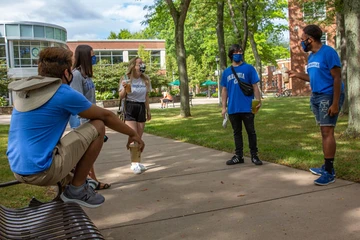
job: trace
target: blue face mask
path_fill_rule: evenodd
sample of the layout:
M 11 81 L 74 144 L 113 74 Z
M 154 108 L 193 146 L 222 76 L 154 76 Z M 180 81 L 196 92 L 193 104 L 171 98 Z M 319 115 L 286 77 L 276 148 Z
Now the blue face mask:
M 233 61 L 238 63 L 239 62 L 243 61 L 243 55 L 241 54 L 233 54 Z
M 308 48 L 311 43 L 308 42 L 308 39 L 310 38 L 305 39 L 307 40 L 301 41 L 301 46 L 304 51 L 304 52 L 308 52 L 310 50 Z
M 96 63 L 96 55 L 92 55 L 94 56 L 91 56 L 92 65 L 95 65 Z

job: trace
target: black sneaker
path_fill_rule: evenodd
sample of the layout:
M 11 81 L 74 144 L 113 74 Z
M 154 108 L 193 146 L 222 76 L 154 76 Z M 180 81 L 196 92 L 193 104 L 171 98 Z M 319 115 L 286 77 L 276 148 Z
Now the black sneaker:
M 251 157 L 252 164 L 253 163 L 256 165 L 262 165 L 263 163 L 262 162 L 257 155 L 255 155 Z
M 226 165 L 231 165 L 244 163 L 244 159 L 242 156 L 241 158 L 236 155 L 235 155 L 231 158 L 233 159 L 228 160 L 226 163 Z

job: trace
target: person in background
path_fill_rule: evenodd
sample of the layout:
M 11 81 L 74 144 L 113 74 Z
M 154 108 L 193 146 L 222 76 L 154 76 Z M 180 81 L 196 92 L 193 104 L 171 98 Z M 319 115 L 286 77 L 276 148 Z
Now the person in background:
M 144 143 L 136 132 L 120 120 L 113 112 L 97 106 L 89 101 L 81 94 L 69 86 L 73 79 L 72 70 L 72 51 L 59 47 L 50 47 L 42 50 L 39 55 L 38 66 L 38 75 L 24 80 L 10 82 L 8 89 L 12 91 L 12 95 L 14 99 L 14 107 L 12 113 L 9 132 L 7 155 L 10 167 L 16 179 L 21 182 L 41 186 L 56 185 L 58 181 L 66 188 L 60 197 L 65 202 L 75 202 L 83 206 L 92 208 L 101 206 L 105 200 L 102 195 L 94 191 L 89 185 L 87 177 L 103 146 L 106 127 L 123 134 L 128 135 L 127 148 L 134 141 L 138 143 L 141 152 L 145 148 Z M 71 115 L 76 115 L 90 120 L 74 130 L 64 135 L 65 130 Z
M 291 70 L 287 71 L 289 77 L 301 79 L 310 83 L 312 94 L 310 100 L 312 112 L 314 113 L 316 121 L 320 126 L 320 130 L 322 138 L 322 143 L 324 158 L 324 164 L 319 168 L 311 168 L 310 171 L 316 175 L 321 176 L 313 182 L 317 185 L 326 185 L 335 182 L 335 171 L 333 166 L 336 150 L 336 143 L 334 131 L 339 113 L 345 98 L 344 89 L 344 84 L 341 79 L 341 61 L 335 49 L 321 43 L 321 38 L 323 33 L 319 26 L 315 25 L 308 25 L 303 29 L 303 33 L 301 37 L 301 46 L 305 52 L 311 52 L 308 57 L 307 73 L 302 73 Z
M 224 70 L 221 81 L 222 91 L 222 116 L 224 119 L 227 112 L 232 126 L 235 144 L 235 155 L 225 163 L 229 165 L 244 163 L 243 152 L 243 147 L 242 124 L 244 124 L 248 137 L 251 159 L 252 163 L 256 165 L 262 165 L 262 161 L 258 158 L 257 138 L 255 129 L 254 118 L 255 116 L 252 112 L 252 101 L 255 97 L 259 102 L 256 107 L 257 111 L 261 106 L 261 98 L 259 89 L 257 83 L 259 82 L 259 78 L 254 67 L 244 62 L 243 57 L 243 51 L 239 44 L 233 44 L 229 49 L 228 56 L 232 62 L 232 65 L 240 81 L 244 81 L 245 83 L 252 84 L 254 95 L 250 96 L 246 96 L 241 90 L 237 79 L 233 73 L 231 67 Z
M 151 90 L 151 82 L 149 78 L 145 73 L 146 66 L 140 57 L 136 57 L 130 60 L 126 76 L 127 79 L 120 80 L 119 95 L 121 99 L 126 98 L 125 111 L 125 123 L 137 132 L 140 137 L 142 137 L 144 130 L 145 122 L 151 120 L 151 114 L 149 104 L 149 93 Z M 136 174 L 139 174 L 146 170 L 146 167 L 140 163 L 141 157 L 137 163 L 132 161 L 130 169 Z M 131 91 L 127 91 L 126 88 L 130 88 Z
M 92 80 L 93 72 L 92 66 L 96 63 L 96 57 L 92 48 L 88 45 L 78 45 L 75 50 L 74 64 L 72 73 L 73 75 L 73 80 L 70 85 L 74 89 L 79 92 L 87 98 L 91 103 L 96 104 L 95 86 Z M 91 181 L 91 185 L 97 190 L 108 189 L 111 185 L 107 183 L 103 183 L 98 180 L 96 176 L 94 167 L 93 165 L 89 173 L 89 177 L 96 182 Z M 71 128 L 74 129 L 80 126 L 80 125 L 89 121 L 89 119 L 79 117 L 78 115 L 71 115 L 69 123 Z M 107 138 L 105 135 L 105 139 Z
M 173 97 L 170 93 L 166 92 L 165 91 L 164 98 L 160 99 L 161 103 L 161 107 L 162 109 L 165 108 L 167 103 L 173 101 Z

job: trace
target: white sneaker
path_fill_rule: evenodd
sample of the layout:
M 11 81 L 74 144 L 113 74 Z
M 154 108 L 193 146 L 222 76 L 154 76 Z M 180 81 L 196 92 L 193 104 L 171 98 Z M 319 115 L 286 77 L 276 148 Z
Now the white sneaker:
M 139 164 L 140 163 L 136 163 L 131 165 L 131 170 L 136 174 L 141 174 L 142 172 L 141 168 Z
M 228 113 L 225 113 L 225 116 L 222 124 L 223 128 L 226 128 L 227 127 L 228 117 Z
M 146 171 L 147 169 L 143 164 L 139 163 L 138 164 L 141 169 L 141 171 Z

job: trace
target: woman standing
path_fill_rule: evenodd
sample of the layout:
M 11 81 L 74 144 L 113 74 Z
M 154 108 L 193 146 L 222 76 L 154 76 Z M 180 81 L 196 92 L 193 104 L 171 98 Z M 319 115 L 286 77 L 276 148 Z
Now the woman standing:
M 92 65 L 96 64 L 96 57 L 92 48 L 88 45 L 80 45 L 76 47 L 75 53 L 73 71 L 73 80 L 70 85 L 74 89 L 84 95 L 91 103 L 96 104 L 95 90 L 95 86 L 92 80 L 93 72 Z M 101 183 L 96 177 L 94 169 L 94 165 L 89 172 L 89 177 L 96 181 L 95 186 L 95 190 L 107 189 L 111 185 L 107 183 Z M 70 121 L 70 125 L 73 129 L 84 123 L 89 121 L 88 119 L 82 118 L 78 116 L 71 116 Z
M 125 111 L 125 123 L 137 132 L 140 137 L 142 137 L 144 130 L 145 122 L 151 120 L 151 114 L 149 104 L 149 94 L 148 94 L 151 90 L 151 84 L 150 80 L 148 76 L 144 74 L 146 66 L 145 65 L 140 57 L 136 57 L 130 60 L 128 70 L 125 77 L 121 81 L 119 92 L 120 99 L 126 98 Z M 131 169 L 135 174 L 139 174 L 146 170 L 146 167 L 140 163 L 141 159 L 140 155 L 136 160 L 132 157 Z

